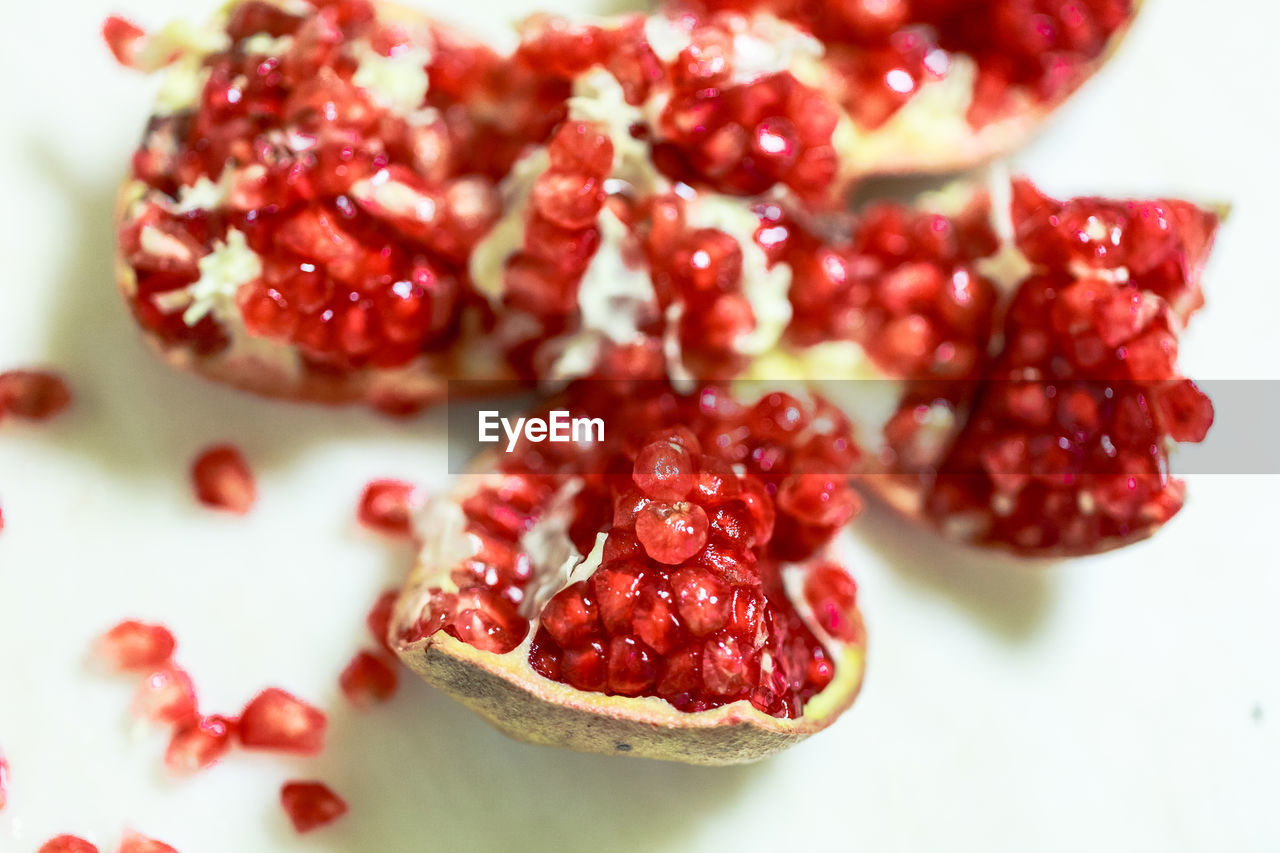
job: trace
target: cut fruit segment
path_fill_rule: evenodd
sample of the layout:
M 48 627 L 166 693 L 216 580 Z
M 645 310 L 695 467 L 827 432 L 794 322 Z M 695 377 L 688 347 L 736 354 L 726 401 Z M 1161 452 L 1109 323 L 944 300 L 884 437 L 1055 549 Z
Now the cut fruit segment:
M 466 50 L 427 17 L 392 6 L 354 0 L 296 7 L 241 0 L 193 38 L 174 43 L 169 28 L 147 37 L 110 25 L 107 36 L 119 56 L 122 31 L 130 36 L 125 56 L 137 67 L 162 70 L 161 95 L 119 201 L 118 284 L 148 338 L 172 361 L 259 392 L 332 401 L 361 398 L 397 412 L 418 407 L 442 392 L 441 371 L 451 367 L 457 340 L 479 333 L 484 317 L 478 303 L 469 308 L 462 282 L 470 249 L 498 214 L 493 182 L 455 141 L 444 113 L 427 102 L 431 79 L 469 74 L 485 52 Z M 457 91 L 456 108 L 465 110 L 465 91 Z
M 548 407 L 606 419 L 605 441 L 564 445 L 522 444 L 508 456 L 485 458 L 452 495 L 432 501 L 424 517 L 420 560 L 395 609 L 392 632 L 396 652 L 411 667 L 517 738 L 585 750 L 715 764 L 756 760 L 826 726 L 851 703 L 861 681 L 864 638 L 855 605 L 849 604 L 845 639 L 825 633 L 799 590 L 811 565 L 833 566 L 818 556 L 856 509 L 846 476 L 835 476 L 829 449 L 848 425 L 822 405 L 776 394 L 747 407 L 713 386 L 685 396 L 657 383 L 587 382 L 572 386 Z M 774 493 L 788 489 L 816 461 L 827 467 L 839 511 L 802 502 L 776 507 Z M 788 430 L 778 430 L 779 412 L 788 412 Z M 780 537 L 780 529 L 803 530 L 805 535 Z
M 956 171 L 1008 152 L 1025 141 L 1045 118 L 1095 72 L 1126 31 L 1139 5 L 1133 0 L 1041 0 L 1013 3 L 998 0 L 848 0 L 844 2 L 797 2 L 793 0 L 686 0 L 673 6 L 768 22 L 774 14 L 797 30 L 784 44 L 803 44 L 800 39 L 813 41 L 809 71 L 849 117 L 838 149 L 860 172 L 909 174 Z

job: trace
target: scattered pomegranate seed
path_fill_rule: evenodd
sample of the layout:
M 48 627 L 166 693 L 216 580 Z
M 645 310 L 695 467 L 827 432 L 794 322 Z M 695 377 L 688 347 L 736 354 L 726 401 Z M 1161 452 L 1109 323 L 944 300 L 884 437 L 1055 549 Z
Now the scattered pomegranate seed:
M 356 708 L 366 708 L 389 699 L 396 691 L 398 684 L 398 672 L 382 658 L 366 651 L 360 651 L 352 660 L 340 675 L 339 682 L 345 696 Z
M 281 790 L 281 803 L 290 820 L 298 833 L 305 833 L 333 822 L 346 813 L 348 809 L 347 804 L 327 786 L 321 782 L 307 781 L 291 781 L 284 784 Z
M 149 838 L 131 830 L 126 830 L 116 853 L 178 853 L 175 847 L 154 839 Z
M 38 370 L 16 370 L 0 373 L 0 415 L 7 413 L 26 420 L 42 421 L 52 418 L 68 407 L 71 401 L 71 392 L 64 380 L 56 374 Z
M 10 772 L 8 763 L 2 751 L 0 751 L 0 811 L 4 810 L 7 800 L 7 792 Z
M 38 849 L 37 853 L 99 853 L 98 848 L 93 844 L 77 836 L 63 834 L 55 837 L 46 842 Z
M 170 660 L 175 647 L 175 640 L 171 632 L 162 625 L 145 623 L 134 620 L 127 620 L 110 629 L 97 640 L 94 647 L 95 655 L 115 668 L 121 670 L 153 669 Z
M 366 617 L 366 624 L 371 635 L 380 646 L 390 654 L 395 655 L 389 644 L 388 639 L 394 605 L 399 595 L 399 590 L 392 589 L 384 592 L 377 600 Z
M 408 537 L 413 533 L 413 513 L 423 505 L 423 494 L 417 486 L 408 482 L 391 479 L 380 479 L 368 483 L 361 497 L 357 515 L 360 522 L 369 528 L 392 535 Z
M 107 17 L 102 26 L 102 35 L 113 55 L 120 64 L 127 67 L 134 67 L 138 44 L 146 35 L 145 31 L 126 19 L 114 15 Z
M 323 749 L 328 720 L 324 712 L 278 688 L 268 688 L 249 702 L 241 713 L 238 731 L 240 742 L 244 747 L 304 754 L 317 754 Z
M 233 445 L 218 445 L 202 451 L 193 463 L 192 476 L 197 499 L 206 506 L 242 515 L 247 514 L 256 500 L 256 487 L 253 475 L 242 453 Z
M 167 747 L 164 758 L 166 765 L 177 773 L 192 773 L 212 765 L 230 749 L 237 724 L 236 720 L 216 715 L 203 716 L 185 723 L 176 728 Z
M 158 669 L 148 674 L 135 695 L 132 712 L 141 717 L 156 722 L 175 724 L 183 723 L 193 718 L 197 712 L 197 703 L 194 687 L 188 674 L 180 668 L 170 665 Z
M 856 617 L 857 585 L 843 568 L 829 563 L 812 568 L 805 579 L 804 594 L 819 625 L 832 637 L 852 642 L 858 638 L 860 621 Z

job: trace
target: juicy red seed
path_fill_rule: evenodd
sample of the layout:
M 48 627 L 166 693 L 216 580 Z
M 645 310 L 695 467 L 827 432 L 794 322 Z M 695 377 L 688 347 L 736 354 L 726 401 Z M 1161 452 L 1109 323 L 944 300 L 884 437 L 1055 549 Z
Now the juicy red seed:
M 216 445 L 200 453 L 192 465 L 192 477 L 197 499 L 206 506 L 242 515 L 247 514 L 256 500 L 256 486 L 253 475 L 242 453 L 236 447 L 229 445 Z
M 241 713 L 238 734 L 241 743 L 244 747 L 314 755 L 323 750 L 328 717 L 322 711 L 279 688 L 268 688 L 249 702 Z
M 528 632 L 528 621 L 521 617 L 513 604 L 498 593 L 488 589 L 470 589 L 459 593 L 451 616 L 445 630 L 460 640 L 483 651 L 504 654 L 518 646 Z
M 684 568 L 672 574 L 671 583 L 681 620 L 690 632 L 697 636 L 704 636 L 718 631 L 728 623 L 731 605 L 728 588 L 708 572 L 695 568 Z
M 671 565 L 678 564 L 696 555 L 707 543 L 709 524 L 706 512 L 700 505 L 683 502 L 672 504 L 650 504 L 636 516 L 636 535 L 648 555 L 659 562 Z
M 347 804 L 324 783 L 313 781 L 290 781 L 283 785 L 281 791 L 281 802 L 284 810 L 298 833 L 305 833 L 326 825 L 336 820 L 346 813 L 348 809 Z
M 752 517 L 758 546 L 770 542 L 776 522 L 776 507 L 773 499 L 768 493 L 764 484 L 754 477 L 748 477 L 741 481 L 738 499 L 745 504 Z
M 593 225 L 604 204 L 605 194 L 601 181 L 596 177 L 579 173 L 567 173 L 550 171 L 543 174 L 536 182 L 532 194 L 532 201 L 535 211 L 559 227 L 571 230 L 585 229 Z
M 46 842 L 38 849 L 37 853 L 99 853 L 98 848 L 93 844 L 77 836 L 63 834 L 55 837 Z
M 695 486 L 695 464 L 693 456 L 685 447 L 670 441 L 657 441 L 642 448 L 635 460 L 632 477 L 635 483 L 647 496 L 655 500 L 670 502 L 682 500 Z
M 622 695 L 636 696 L 652 688 L 658 674 L 658 655 L 637 638 L 631 637 L 616 637 L 610 642 L 609 651 L 607 682 L 610 692 Z
M 159 624 L 148 624 L 133 620 L 128 620 L 117 625 L 98 638 L 94 647 L 95 654 L 114 668 L 122 670 L 143 669 L 152 669 L 168 661 L 171 657 L 175 648 L 175 639 L 169 630 Z
M 147 837 L 131 830 L 126 830 L 116 853 L 179 853 L 174 847 L 158 840 Z
M 8 414 L 28 420 L 41 421 L 52 418 L 67 408 L 71 402 L 71 392 L 64 380 L 58 375 L 44 371 L 28 370 L 15 370 L 0 373 L 0 415 Z
M 749 665 L 740 643 L 735 637 L 728 635 L 718 635 L 707 640 L 703 648 L 702 663 L 702 677 L 707 690 L 714 694 L 725 696 L 733 696 L 747 689 L 749 685 Z
M 398 686 L 398 672 L 382 658 L 362 650 L 352 660 L 340 675 L 339 682 L 345 696 L 356 708 L 366 708 L 378 703 L 385 702 L 393 696 Z
M 165 763 L 173 771 L 179 773 L 192 773 L 212 765 L 230 749 L 237 722 L 222 716 L 212 715 L 198 718 L 175 729 L 164 756 Z
M 779 489 L 776 500 L 778 509 L 808 524 L 825 527 L 840 526 L 850 520 L 860 509 L 862 503 L 843 478 L 819 474 L 801 474 L 788 478 Z
M 371 635 L 389 654 L 395 654 L 388 641 L 394 606 L 399 594 L 399 590 L 393 589 L 385 592 L 379 597 L 366 617 L 366 624 Z
M 369 483 L 362 494 L 357 515 L 360 522 L 368 527 L 391 535 L 411 537 L 413 530 L 413 515 L 423 504 L 423 494 L 413 483 L 390 479 L 379 479 Z
M 183 670 L 174 666 L 167 666 L 156 670 L 146 676 L 135 695 L 132 711 L 142 718 L 157 722 L 175 724 L 189 720 L 195 716 L 197 709 L 195 690 L 189 675 Z
M 144 30 L 124 18 L 112 15 L 106 18 L 102 27 L 102 35 L 113 55 L 120 64 L 127 67 L 132 67 L 134 63 L 138 42 L 146 35 Z
M 3 811 L 7 802 L 7 793 L 9 782 L 9 776 L 10 772 L 7 760 L 2 752 L 0 752 L 0 811 Z
M 601 176 L 607 175 L 612 170 L 614 151 L 613 144 L 609 137 L 600 133 L 590 125 L 580 122 L 566 122 L 559 128 L 548 147 L 552 169 L 560 172 L 571 173 L 575 172 Z
M 599 692 L 605 688 L 608 671 L 604 646 L 598 641 L 593 641 L 584 647 L 565 651 L 561 664 L 563 679 L 577 689 L 586 691 Z
M 831 636 L 846 641 L 853 641 L 858 638 L 860 623 L 857 612 L 857 587 L 852 578 L 840 567 L 828 564 L 815 567 L 807 575 L 804 586 L 805 597 L 819 625 Z
M 578 646 L 592 639 L 599 629 L 599 622 L 594 594 L 586 581 L 580 581 L 564 589 L 548 602 L 541 615 L 541 623 L 556 642 L 563 647 Z

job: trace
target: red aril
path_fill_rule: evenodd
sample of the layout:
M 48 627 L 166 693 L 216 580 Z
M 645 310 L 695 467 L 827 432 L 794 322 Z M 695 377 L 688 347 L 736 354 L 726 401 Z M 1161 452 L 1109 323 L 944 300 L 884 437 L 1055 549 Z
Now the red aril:
M 292 781 L 284 784 L 281 790 L 281 804 L 295 829 L 299 833 L 306 833 L 335 821 L 347 812 L 348 808 L 345 802 L 324 783 L 310 781 Z
M 398 672 L 381 657 L 366 651 L 360 651 L 340 674 L 339 683 L 345 696 L 356 708 L 366 708 L 386 701 L 393 696 L 398 685 Z
M 413 514 L 421 507 L 424 497 L 421 490 L 414 484 L 399 480 L 381 479 L 369 482 L 362 494 L 356 516 L 364 526 L 390 535 L 407 537 L 412 535 Z
M 1 750 L 0 753 L 0 811 L 2 811 L 7 803 L 8 789 L 10 778 L 10 770 L 8 762 Z
M 71 404 L 71 393 L 65 381 L 58 374 L 37 370 L 13 370 L 0 373 L 0 417 L 7 414 L 26 420 L 41 421 L 53 418 Z
M 197 499 L 205 506 L 241 515 L 247 514 L 257 499 L 256 484 L 251 470 L 242 452 L 233 445 L 222 444 L 210 447 L 200 453 L 192 463 L 191 476 Z
M 167 747 L 164 758 L 166 766 L 178 773 L 192 773 L 212 765 L 230 749 L 237 725 L 236 720 L 217 715 L 198 717 L 177 727 L 174 732 Z
M 174 847 L 158 840 L 149 838 L 131 830 L 126 830 L 116 853 L 179 853 Z
M 268 688 L 252 699 L 245 707 L 240 716 L 237 731 L 240 743 L 248 748 L 312 755 L 322 752 L 327 726 L 327 718 L 323 711 L 278 688 Z
M 95 641 L 94 652 L 97 657 L 116 669 L 125 670 L 152 669 L 168 661 L 172 656 L 176 644 L 172 633 L 162 625 L 145 623 L 135 620 L 125 620 L 112 628 Z
M 188 673 L 172 664 L 155 670 L 146 676 L 135 694 L 132 710 L 138 716 L 151 721 L 172 724 L 182 724 L 194 718 L 197 712 L 197 705 L 194 687 Z
M 388 642 L 392 613 L 399 590 L 391 589 L 380 595 L 367 615 L 366 624 L 371 636 L 382 648 L 390 653 L 394 654 Z
M 77 836 L 63 834 L 55 837 L 46 842 L 38 849 L 37 853 L 100 853 L 95 845 L 84 839 Z

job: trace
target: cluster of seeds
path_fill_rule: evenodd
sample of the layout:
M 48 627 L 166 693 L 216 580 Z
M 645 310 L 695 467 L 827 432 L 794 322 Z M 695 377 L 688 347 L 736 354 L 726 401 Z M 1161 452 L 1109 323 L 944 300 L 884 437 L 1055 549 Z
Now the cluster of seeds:
M 530 637 L 529 601 L 545 593 L 545 567 L 536 564 L 527 539 L 536 526 L 560 517 L 573 548 L 582 556 L 598 549 L 600 563 L 546 598 L 527 654 L 535 672 L 583 690 L 626 696 L 657 695 L 683 710 L 696 711 L 746 699 L 775 717 L 792 717 L 833 678 L 835 661 L 789 598 L 784 573 L 807 573 L 805 565 L 860 508 L 847 479 L 857 459 L 845 420 L 828 407 L 775 393 L 748 408 L 713 387 L 685 397 L 656 384 L 590 382 L 574 386 L 559 403 L 576 413 L 607 413 L 618 434 L 603 443 L 549 451 L 546 445 L 524 444 L 460 504 L 472 553 L 432 593 L 422 619 L 400 641 L 413 642 L 441 630 L 482 650 L 505 655 Z M 818 625 L 832 627 L 831 637 L 855 640 L 856 602 L 852 584 L 827 581 L 808 583 L 806 601 Z

